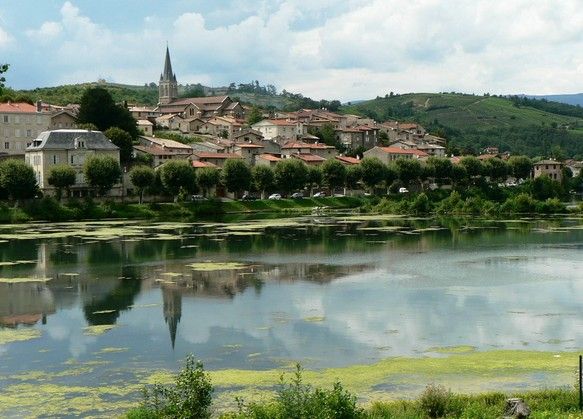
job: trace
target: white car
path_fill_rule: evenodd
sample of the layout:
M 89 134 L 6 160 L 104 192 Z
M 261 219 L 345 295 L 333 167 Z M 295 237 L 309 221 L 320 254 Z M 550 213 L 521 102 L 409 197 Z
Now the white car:
M 407 193 L 409 192 L 407 188 L 403 187 L 399 188 L 398 192 L 401 193 Z
M 318 192 L 313 195 L 314 198 L 321 198 L 326 197 L 326 193 L 324 192 Z
M 267 198 L 270 200 L 281 200 L 281 198 L 282 198 L 280 194 L 275 193 L 271 195 Z

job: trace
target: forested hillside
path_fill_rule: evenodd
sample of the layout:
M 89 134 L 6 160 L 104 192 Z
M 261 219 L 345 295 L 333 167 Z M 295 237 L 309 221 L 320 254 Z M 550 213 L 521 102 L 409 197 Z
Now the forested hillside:
M 419 94 L 391 95 L 341 107 L 344 112 L 366 115 L 380 121 L 391 119 L 418 122 L 433 132 L 449 139 L 451 147 L 475 152 L 487 146 L 497 146 L 503 151 L 534 156 L 539 156 L 563 153 L 568 156 L 583 155 L 583 113 L 581 108 L 564 104 L 527 99 L 447 93 L 439 94 L 419 93 Z

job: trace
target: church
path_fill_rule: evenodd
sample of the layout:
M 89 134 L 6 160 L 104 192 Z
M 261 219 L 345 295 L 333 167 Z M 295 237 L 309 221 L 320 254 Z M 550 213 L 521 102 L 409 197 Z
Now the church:
M 163 72 L 160 74 L 159 87 L 159 102 L 156 111 L 163 115 L 167 115 L 171 114 L 179 116 L 187 121 L 197 119 L 205 120 L 217 117 L 229 117 L 237 119 L 244 119 L 244 110 L 239 102 L 235 102 L 228 96 L 217 96 L 190 98 L 178 98 L 178 84 L 176 75 L 173 71 L 170 56 L 169 49 L 167 46 Z

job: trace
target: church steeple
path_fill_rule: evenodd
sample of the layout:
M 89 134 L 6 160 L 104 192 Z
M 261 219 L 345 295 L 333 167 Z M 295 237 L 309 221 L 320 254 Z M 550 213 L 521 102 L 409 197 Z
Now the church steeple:
M 173 74 L 169 50 L 167 45 L 164 67 L 163 73 L 161 75 L 159 83 L 159 104 L 166 104 L 170 103 L 175 100 L 178 96 L 178 86 L 176 76 L 174 72 Z

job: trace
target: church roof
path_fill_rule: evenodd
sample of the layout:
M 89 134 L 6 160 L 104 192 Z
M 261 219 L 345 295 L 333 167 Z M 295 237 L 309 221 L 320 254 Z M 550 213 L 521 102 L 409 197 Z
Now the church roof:
M 176 77 L 172 70 L 171 59 L 170 61 L 169 49 L 167 45 L 165 60 L 164 70 L 161 76 L 161 81 L 171 81 L 176 82 Z

